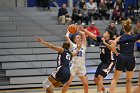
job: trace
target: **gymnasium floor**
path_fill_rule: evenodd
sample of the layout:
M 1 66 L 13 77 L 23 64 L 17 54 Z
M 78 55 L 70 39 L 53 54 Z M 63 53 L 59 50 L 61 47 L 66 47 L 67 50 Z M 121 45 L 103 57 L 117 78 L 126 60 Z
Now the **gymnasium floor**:
M 33 89 L 25 89 L 11 90 L 7 90 L 1 91 L 0 89 L 0 93 L 45 93 L 45 91 L 41 88 L 37 88 Z M 76 87 L 70 87 L 67 93 L 84 93 L 83 90 L 82 86 L 78 87 L 80 86 Z M 125 87 L 121 87 L 121 85 L 119 88 L 119 85 L 116 89 L 116 93 L 127 93 L 125 91 Z M 90 86 L 89 89 L 89 93 L 96 93 L 96 87 L 94 86 Z M 54 93 L 61 93 L 61 89 L 63 88 L 55 88 L 54 91 Z M 105 88 L 108 90 L 108 87 Z

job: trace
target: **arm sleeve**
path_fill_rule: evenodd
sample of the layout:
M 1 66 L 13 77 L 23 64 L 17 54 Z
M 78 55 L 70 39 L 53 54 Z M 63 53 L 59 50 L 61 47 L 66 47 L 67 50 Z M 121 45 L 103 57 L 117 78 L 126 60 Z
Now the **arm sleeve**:
M 138 35 L 131 37 L 133 38 L 130 38 L 123 40 L 118 41 L 117 44 L 125 43 L 134 42 L 135 42 L 140 39 L 140 34 L 136 34 Z

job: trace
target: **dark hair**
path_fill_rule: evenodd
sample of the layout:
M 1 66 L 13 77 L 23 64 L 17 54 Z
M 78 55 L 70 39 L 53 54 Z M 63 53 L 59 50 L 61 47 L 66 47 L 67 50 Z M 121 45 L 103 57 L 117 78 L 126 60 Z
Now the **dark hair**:
M 75 40 L 76 36 L 81 34 L 75 33 L 77 34 L 73 34 L 71 38 L 71 40 L 74 42 L 72 43 L 76 43 Z
M 110 21 L 110 24 L 113 23 L 115 24 L 115 21 L 111 20 L 113 21 Z
M 76 4 L 74 4 L 73 7 L 78 7 L 78 5 Z
M 128 20 L 125 20 L 122 24 L 126 32 L 131 32 L 132 26 L 131 22 L 132 23 L 131 19 L 126 19 Z
M 66 41 L 64 42 L 62 47 L 66 49 L 69 49 L 70 47 L 70 42 Z
M 110 37 L 110 39 L 113 39 L 114 35 L 112 31 L 108 29 L 105 30 L 109 33 Z

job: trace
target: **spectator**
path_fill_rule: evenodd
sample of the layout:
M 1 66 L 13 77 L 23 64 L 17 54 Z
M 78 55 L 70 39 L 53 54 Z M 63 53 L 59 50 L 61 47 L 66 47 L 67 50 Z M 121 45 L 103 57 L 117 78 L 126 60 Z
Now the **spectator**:
M 136 24 L 136 25 L 132 31 L 132 35 L 135 35 L 140 34 L 140 19 L 139 19 Z M 137 42 L 136 44 L 137 48 L 137 51 L 140 51 L 140 43 Z
M 55 7 L 59 7 L 59 6 L 56 1 L 57 0 L 50 0 L 51 3 L 55 5 Z
M 85 0 L 81 0 L 79 3 L 79 8 L 82 9 L 83 5 L 86 4 Z
M 88 31 L 93 33 L 94 35 L 99 36 L 100 34 L 100 32 L 98 28 L 96 27 L 94 22 L 93 21 L 89 27 L 87 27 L 87 29 Z M 87 40 L 88 46 L 92 46 L 93 45 L 98 46 L 99 45 L 96 41 L 91 38 L 92 37 L 87 36 Z
M 112 13 L 112 18 L 110 18 L 116 22 L 116 24 L 117 24 L 121 22 L 122 18 L 122 13 L 120 8 L 118 7 L 120 6 L 116 6 Z
M 140 34 L 140 20 L 138 20 L 136 24 L 136 25 L 132 31 L 132 33 L 133 35 Z
M 88 15 L 88 11 L 86 5 L 87 4 L 84 4 L 81 10 L 82 12 L 82 23 L 86 23 L 87 26 L 90 20 L 89 16 Z
M 122 27 L 120 31 L 120 36 L 125 34 L 124 28 L 123 23 L 124 25 L 124 21 L 122 21 Z
M 102 20 L 104 16 L 106 19 L 107 20 L 109 20 L 110 15 L 111 14 L 107 13 L 107 9 L 108 10 L 106 5 L 105 4 L 104 0 L 101 0 L 98 8 L 99 10 L 99 19 Z
M 73 0 L 73 3 L 78 5 L 81 10 L 82 7 L 84 3 L 85 5 L 85 0 Z
M 119 7 L 121 10 L 122 12 L 124 8 L 124 1 L 122 0 L 116 0 L 115 4 L 114 5 L 114 9 L 116 6 L 120 6 Z
M 108 9 L 112 10 L 114 6 L 114 4 L 112 0 L 105 0 L 105 4 L 106 4 Z
M 122 27 L 120 31 L 120 36 L 125 34 L 124 28 L 122 24 Z M 123 22 L 122 23 L 123 25 Z
M 63 4 L 61 8 L 59 9 L 58 16 L 58 20 L 62 23 L 60 24 L 65 24 L 66 22 L 70 23 L 71 21 L 71 19 L 66 8 L 66 4 Z
M 82 21 L 82 13 L 80 9 L 79 10 L 77 4 L 75 4 L 72 12 L 72 20 L 74 23 L 81 23 Z M 79 21 L 80 21 L 81 22 L 79 22 Z
M 87 2 L 86 5 L 88 10 L 88 14 L 90 19 L 90 23 L 92 21 L 92 17 L 93 15 L 95 21 L 96 20 L 98 19 L 98 15 L 97 10 L 98 10 L 97 5 L 96 1 L 95 3 L 94 0 L 89 0 L 88 4 Z
M 50 1 L 48 0 L 37 0 L 38 7 L 42 7 L 45 11 L 47 6 L 47 10 L 50 11 L 50 3 L 49 5 Z
M 126 18 L 130 18 L 132 21 L 133 23 L 135 20 L 135 16 L 134 9 L 130 6 L 128 6 L 128 10 L 126 10 L 125 15 Z
M 114 35 L 113 38 L 114 39 L 119 36 L 117 30 L 115 26 L 115 22 L 113 20 L 111 23 L 110 21 L 110 25 L 105 29 L 112 31 Z
M 122 27 L 120 31 L 120 36 L 123 35 L 124 35 L 125 31 L 124 33 L 124 28 Z

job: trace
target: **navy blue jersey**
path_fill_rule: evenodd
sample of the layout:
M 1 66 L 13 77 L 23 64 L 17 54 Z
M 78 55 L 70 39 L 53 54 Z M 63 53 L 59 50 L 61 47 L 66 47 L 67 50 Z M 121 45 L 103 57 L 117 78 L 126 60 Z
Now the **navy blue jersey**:
M 72 54 L 69 50 L 65 49 L 64 49 L 63 53 L 59 53 L 58 56 L 57 60 L 58 64 L 58 66 L 65 66 L 69 67 L 69 64 L 72 58 Z
M 132 37 L 127 38 L 119 41 L 116 43 L 119 44 L 124 43 L 135 42 L 140 39 L 140 34 L 138 34 Z
M 114 60 L 114 56 L 110 49 L 109 49 L 104 45 L 102 40 L 100 36 L 99 38 L 97 35 L 97 42 L 100 42 L 100 58 L 102 62 L 106 62 L 109 63 Z M 105 41 L 108 42 L 110 40 Z
M 129 42 L 127 43 L 121 43 L 120 46 L 120 53 L 127 54 L 133 54 L 134 52 L 134 43 L 136 42 Z M 133 36 L 131 35 L 125 34 L 121 36 L 120 41 L 127 40 L 125 39 L 133 38 Z

